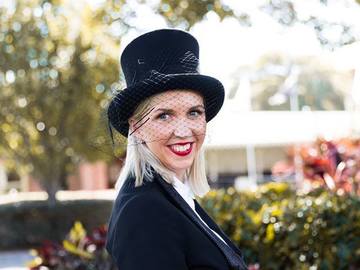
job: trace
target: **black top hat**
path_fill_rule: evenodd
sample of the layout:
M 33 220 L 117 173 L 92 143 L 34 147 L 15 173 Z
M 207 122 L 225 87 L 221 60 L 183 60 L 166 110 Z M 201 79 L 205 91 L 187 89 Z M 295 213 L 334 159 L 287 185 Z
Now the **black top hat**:
M 107 111 L 109 123 L 113 127 L 124 136 L 127 137 L 129 128 L 128 119 L 131 117 L 137 106 L 142 100 L 155 94 L 169 90 L 182 89 L 191 89 L 200 93 L 204 98 L 206 121 L 210 121 L 218 112 L 222 107 L 224 100 L 224 87 L 220 81 L 212 77 L 199 74 L 198 70 L 199 62 L 199 46 L 197 40 L 191 35 L 184 31 L 172 29 L 160 29 L 142 35 L 133 40 L 124 50 L 121 57 L 121 64 L 122 70 L 125 76 L 127 87 L 114 96 L 109 105 Z

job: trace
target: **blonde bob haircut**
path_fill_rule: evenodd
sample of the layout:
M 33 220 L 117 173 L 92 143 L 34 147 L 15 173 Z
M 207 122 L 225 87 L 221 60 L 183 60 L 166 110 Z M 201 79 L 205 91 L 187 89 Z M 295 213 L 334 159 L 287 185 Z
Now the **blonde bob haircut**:
M 116 183 L 115 188 L 119 191 L 121 187 L 129 176 L 135 177 L 135 187 L 142 186 L 144 179 L 148 179 L 152 182 L 153 175 L 150 169 L 150 165 L 154 168 L 156 172 L 160 174 L 164 180 L 170 184 L 173 184 L 175 173 L 164 166 L 160 160 L 153 154 L 145 144 L 138 143 L 137 138 L 133 135 L 129 135 L 125 161 Z M 185 176 L 189 181 L 190 186 L 196 196 L 203 197 L 210 189 L 206 175 L 204 151 L 202 147 L 201 147 L 194 159 L 193 163 L 190 168 L 186 169 Z M 142 101 L 137 107 L 132 117 L 136 121 L 140 120 L 144 114 L 144 113 L 148 111 L 155 100 L 156 94 Z M 129 134 L 131 132 L 129 128 Z

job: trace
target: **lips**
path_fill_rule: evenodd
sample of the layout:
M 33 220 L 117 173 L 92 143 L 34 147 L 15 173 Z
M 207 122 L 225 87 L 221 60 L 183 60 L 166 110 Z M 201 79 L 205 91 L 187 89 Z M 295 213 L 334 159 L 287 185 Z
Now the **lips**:
M 179 156 L 185 156 L 191 153 L 193 146 L 193 142 L 188 142 L 186 143 L 182 143 L 174 144 L 167 147 L 170 149 L 170 151 Z
M 173 144 L 170 145 L 185 145 L 189 143 L 194 143 L 190 141 L 186 142 L 181 142 Z

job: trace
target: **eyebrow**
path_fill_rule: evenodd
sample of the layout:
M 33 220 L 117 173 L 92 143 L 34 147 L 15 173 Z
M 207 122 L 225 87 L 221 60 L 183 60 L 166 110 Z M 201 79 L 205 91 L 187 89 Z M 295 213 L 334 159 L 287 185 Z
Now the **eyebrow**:
M 172 109 L 163 108 L 159 108 L 154 112 L 158 111 L 173 112 L 175 111 Z M 188 109 L 190 110 L 197 109 L 195 108 L 201 107 L 205 109 L 203 105 L 198 105 L 194 106 Z

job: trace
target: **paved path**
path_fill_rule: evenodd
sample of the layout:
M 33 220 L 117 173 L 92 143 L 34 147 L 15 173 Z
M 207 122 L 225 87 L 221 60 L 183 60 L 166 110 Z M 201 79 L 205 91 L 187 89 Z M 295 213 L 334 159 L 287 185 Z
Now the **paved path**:
M 26 263 L 32 260 L 33 256 L 30 254 L 28 250 L 20 250 L 16 251 L 0 251 L 0 269 L 3 270 L 27 270 Z

